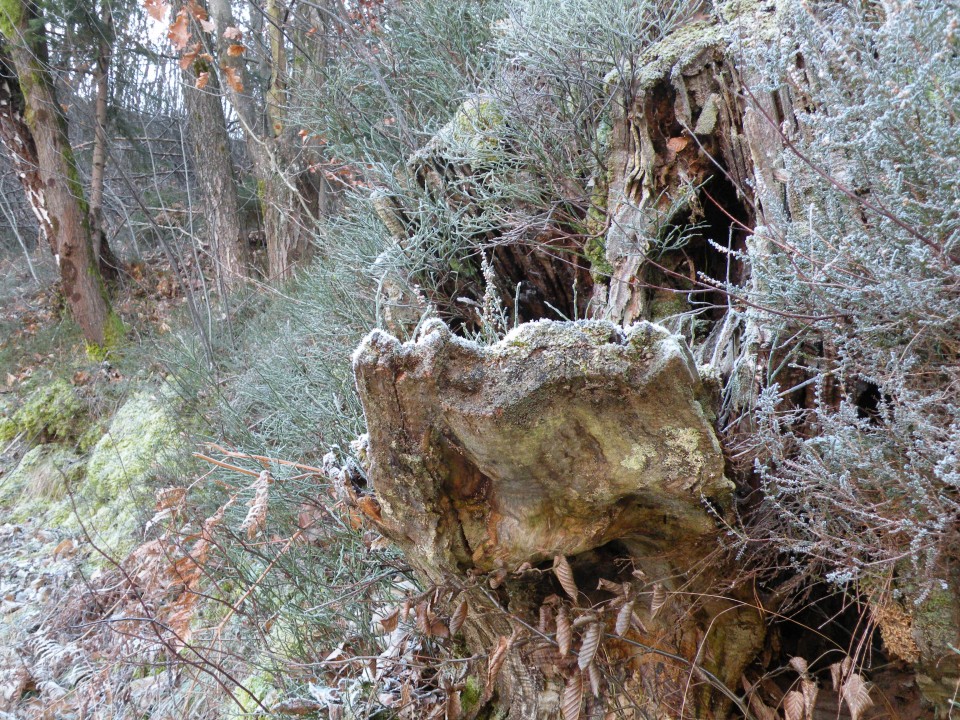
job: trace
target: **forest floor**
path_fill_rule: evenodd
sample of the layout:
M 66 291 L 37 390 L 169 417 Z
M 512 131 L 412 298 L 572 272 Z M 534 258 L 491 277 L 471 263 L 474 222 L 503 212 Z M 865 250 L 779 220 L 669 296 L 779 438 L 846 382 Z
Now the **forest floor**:
M 156 255 L 126 265 L 114 290 L 114 305 L 129 328 L 129 346 L 98 363 L 86 356 L 83 341 L 74 323 L 65 316 L 63 303 L 55 287 L 53 262 L 38 258 L 33 262 L 40 282 L 35 282 L 22 258 L 0 259 L 0 422 L 8 420 L 43 388 L 61 387 L 82 401 L 83 409 L 61 420 L 75 424 L 68 436 L 57 438 L 53 429 L 42 428 L 39 439 L 20 429 L 10 437 L 0 436 L 0 720 L 98 717 L 98 709 L 125 707 L 134 716 L 143 717 L 156 697 L 158 674 L 137 672 L 132 665 L 118 673 L 114 664 L 103 663 L 107 649 L 100 640 L 109 608 L 90 608 L 89 603 L 102 593 L 104 579 L 117 572 L 90 541 L 82 522 L 69 515 L 73 497 L 46 487 L 39 489 L 23 483 L 24 476 L 51 488 L 60 482 L 43 473 L 70 474 L 57 465 L 57 458 L 67 457 L 85 461 L 123 403 L 156 385 L 164 370 L 145 349 L 148 339 L 164 335 L 180 322 L 183 298 L 164 261 Z M 28 458 L 38 449 L 51 449 L 37 467 L 29 466 Z M 57 422 L 51 414 L 44 422 Z

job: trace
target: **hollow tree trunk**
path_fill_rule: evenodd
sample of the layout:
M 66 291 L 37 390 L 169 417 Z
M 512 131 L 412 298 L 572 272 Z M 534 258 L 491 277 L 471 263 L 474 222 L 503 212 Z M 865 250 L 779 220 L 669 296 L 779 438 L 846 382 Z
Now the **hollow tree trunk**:
M 599 696 L 586 699 L 587 717 L 605 707 L 637 705 L 658 715 L 677 713 L 684 703 L 701 718 L 724 716 L 732 700 L 721 690 L 733 687 L 762 644 L 765 624 L 742 587 L 716 592 L 717 568 L 704 572 L 695 570 L 715 549 L 717 518 L 730 510 L 734 485 L 725 477 L 723 456 L 712 426 L 710 401 L 685 344 L 657 325 L 639 324 L 626 331 L 603 321 L 526 324 L 492 347 L 482 348 L 456 337 L 439 321 L 431 322 L 416 343 L 403 344 L 379 331 L 370 335 L 355 355 L 355 372 L 368 426 L 367 469 L 378 505 L 362 505 L 375 525 L 398 544 L 429 584 L 454 589 L 471 607 L 464 630 L 469 650 L 481 656 L 505 647 L 504 671 L 493 674 L 485 692 L 514 720 L 557 717 L 563 704 L 592 684 Z M 567 617 L 576 629 L 563 629 Z
M 48 69 L 47 47 L 42 16 L 37 6 L 31 2 L 16 0 L 4 4 L 5 17 L 0 25 L 17 78 L 22 100 L 23 120 L 32 135 L 36 158 L 37 174 L 23 180 L 32 207 L 41 216 L 41 227 L 46 231 L 60 270 L 61 288 L 71 313 L 81 328 L 85 339 L 93 348 L 103 348 L 115 340 L 121 324 L 112 311 L 92 246 L 87 208 L 74 156 L 68 138 L 66 120 L 60 107 Z M 28 152 L 29 143 L 20 144 L 19 151 Z M 17 93 L 12 81 L 8 86 L 8 92 Z
M 778 40 L 776 3 L 722 3 L 717 17 L 686 24 L 646 51 L 614 97 L 610 150 L 600 192 L 606 214 L 602 251 L 610 275 L 595 277 L 591 323 L 523 325 L 493 347 L 481 348 L 454 336 L 443 324 L 427 324 L 416 342 L 403 344 L 379 331 L 370 335 L 355 354 L 355 372 L 369 432 L 364 452 L 372 499 L 346 494 L 380 531 L 396 543 L 438 597 L 468 602 L 465 636 L 468 652 L 505 663 L 482 697 L 509 718 L 597 717 L 632 705 L 640 717 L 673 718 L 774 717 L 772 707 L 742 707 L 743 670 L 763 647 L 768 610 L 781 600 L 738 585 L 736 569 L 716 560 L 716 538 L 731 504 L 723 457 L 714 434 L 713 407 L 720 407 L 728 432 L 749 433 L 762 371 L 773 359 L 764 328 L 706 277 L 749 286 L 753 281 L 736 257 L 762 258 L 777 251 L 761 228 L 775 228 L 803 210 L 781 166 L 785 134 L 796 130 L 795 100 L 786 90 L 764 91 L 757 72 L 742 63 L 749 49 Z M 942 618 L 960 618 L 960 593 L 949 593 L 942 613 L 904 610 L 887 622 L 881 608 L 871 609 L 886 638 L 908 638 L 913 672 L 924 697 L 945 716 L 958 674 L 960 631 Z M 456 158 L 434 158 L 439 146 L 433 141 L 411 163 L 422 186 L 445 192 L 443 172 L 470 173 Z M 694 341 L 691 350 L 650 320 L 681 333 L 677 319 L 692 310 L 691 292 L 705 307 L 706 331 L 685 331 Z M 727 380 L 727 394 L 721 401 L 695 370 L 702 363 Z M 691 229 L 687 245 L 674 251 L 657 246 L 672 225 Z M 816 711 L 845 716 L 835 695 L 830 709 L 825 687 Z M 402 243 L 406 230 L 384 211 L 384 222 Z

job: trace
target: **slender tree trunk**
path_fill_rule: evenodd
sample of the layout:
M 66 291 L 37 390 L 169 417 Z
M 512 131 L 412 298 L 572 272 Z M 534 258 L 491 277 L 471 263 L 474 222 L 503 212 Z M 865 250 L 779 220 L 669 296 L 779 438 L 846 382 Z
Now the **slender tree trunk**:
M 109 96 L 109 71 L 112 58 L 112 46 L 114 26 L 112 12 L 109 2 L 102 2 L 101 31 L 95 67 L 95 134 L 92 157 L 91 182 L 89 212 L 92 243 L 101 273 L 106 278 L 116 277 L 119 264 L 109 245 L 103 220 L 103 205 L 106 159 L 107 135 L 106 131 Z
M 236 177 L 231 157 L 230 144 L 217 74 L 211 71 L 198 83 L 200 76 L 194 64 L 183 70 L 183 94 L 187 117 L 187 127 L 195 173 L 202 196 L 202 204 L 220 276 L 227 285 L 232 285 L 249 275 L 250 261 L 246 239 L 242 236 Z
M 284 37 L 285 8 L 276 0 L 271 0 L 266 4 L 264 20 L 270 43 L 270 83 L 266 91 L 265 123 L 261 122 L 245 89 L 250 87 L 251 79 L 246 75 L 243 57 L 228 53 L 229 42 L 224 35 L 225 28 L 235 25 L 229 0 L 210 0 L 209 5 L 220 43 L 219 51 L 221 67 L 232 74 L 239 84 L 230 84 L 230 97 L 246 134 L 247 146 L 259 184 L 267 248 L 269 277 L 280 280 L 289 277 L 295 268 L 310 256 L 310 229 L 316 217 L 305 204 L 297 180 L 302 171 L 296 158 L 297 137 L 287 127 L 287 89 L 288 75 Z
M 36 5 L 26 0 L 9 0 L 1 6 L 0 28 L 6 40 L 22 96 L 23 119 L 32 136 L 36 152 L 38 183 L 28 189 L 31 205 L 42 213 L 41 227 L 46 231 L 59 266 L 63 294 L 74 318 L 79 324 L 88 343 L 101 349 L 112 341 L 120 322 L 112 312 L 91 242 L 88 212 L 74 156 L 68 138 L 66 120 L 57 99 L 52 80 L 48 73 L 47 50 L 43 19 Z M 17 92 L 13 83 L 7 83 L 9 93 Z
M 271 77 L 266 99 L 270 146 L 273 158 L 279 167 L 265 184 L 264 213 L 268 255 L 268 265 L 271 277 L 284 278 L 309 255 L 309 224 L 311 219 L 300 205 L 300 198 L 290 183 L 296 180 L 287 176 L 287 171 L 293 164 L 290 151 L 295 141 L 287 127 L 288 79 L 287 57 L 283 31 L 286 10 L 280 0 L 267 0 L 266 8 L 271 57 Z

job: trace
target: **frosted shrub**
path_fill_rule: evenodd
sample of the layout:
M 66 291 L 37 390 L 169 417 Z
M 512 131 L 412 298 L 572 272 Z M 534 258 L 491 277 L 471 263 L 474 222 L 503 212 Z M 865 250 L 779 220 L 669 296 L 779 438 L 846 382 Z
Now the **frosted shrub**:
M 801 414 L 787 404 L 792 389 L 769 381 L 758 403 L 756 465 L 777 520 L 770 534 L 805 567 L 839 581 L 896 574 L 916 588 L 942 575 L 937 559 L 956 527 L 960 473 L 960 368 L 956 365 L 960 343 L 960 156 L 960 46 L 957 5 L 928 0 L 919 2 L 831 5 L 812 12 L 806 4 L 794 3 L 780 44 L 764 60 L 770 82 L 789 85 L 803 112 L 782 128 L 795 147 L 783 155 L 791 217 L 767 231 L 776 247 L 770 255 L 753 257 L 751 301 L 774 312 L 761 320 L 771 327 L 771 354 L 800 373 L 800 381 L 815 380 L 814 408 Z M 815 317 L 801 327 L 783 315 Z

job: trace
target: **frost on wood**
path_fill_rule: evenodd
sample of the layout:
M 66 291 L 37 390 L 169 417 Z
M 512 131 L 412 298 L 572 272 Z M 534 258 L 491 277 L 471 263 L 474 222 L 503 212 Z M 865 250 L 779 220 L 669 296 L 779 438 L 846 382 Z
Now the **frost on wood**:
M 638 623 L 670 637 L 678 652 L 698 652 L 688 639 L 707 637 L 710 670 L 732 684 L 758 649 L 764 633 L 758 615 L 725 601 L 695 610 L 681 598 L 706 588 L 708 572 L 688 579 L 685 574 L 716 548 L 717 518 L 729 510 L 734 486 L 724 475 L 724 460 L 712 426 L 712 412 L 701 380 L 683 341 L 658 325 L 643 322 L 624 330 L 604 321 L 540 322 L 521 325 L 494 346 L 480 346 L 453 335 L 444 323 L 431 321 L 415 342 L 402 343 L 379 330 L 370 334 L 354 354 L 354 369 L 369 431 L 364 463 L 379 506 L 366 515 L 395 542 L 427 580 L 440 583 L 452 576 L 463 582 L 488 572 L 500 588 L 503 576 L 523 567 L 537 566 L 528 587 L 512 579 L 501 591 L 510 596 L 510 609 L 535 624 L 542 609 L 534 598 L 546 595 L 552 582 L 571 604 L 595 591 L 596 581 L 574 583 L 573 575 L 596 565 L 595 553 L 614 554 L 641 574 L 662 582 L 664 592 L 682 591 L 655 616 L 637 604 Z M 542 692 L 532 690 L 548 682 L 511 650 L 498 695 L 514 718 L 557 717 L 563 686 Z M 484 653 L 511 626 L 495 627 L 499 613 L 472 607 L 464 629 L 470 651 Z M 568 628 L 562 606 L 556 623 L 561 656 L 572 649 L 560 627 Z M 720 717 L 724 712 L 704 705 L 704 717 Z M 615 608 L 604 633 L 612 633 Z M 647 672 L 638 666 L 635 683 Z M 603 572 L 618 573 L 614 562 Z
M 412 562 L 424 571 L 515 568 L 525 562 L 539 563 L 560 554 L 574 555 L 626 537 L 649 546 L 652 552 L 688 550 L 716 529 L 704 501 L 727 508 L 733 484 L 723 476 L 723 458 L 702 399 L 700 380 L 684 345 L 661 327 L 643 322 L 624 332 L 607 322 L 543 322 L 522 325 L 496 345 L 484 348 L 455 337 L 440 321 L 428 324 L 418 342 L 402 344 L 380 331 L 369 335 L 355 355 L 354 368 L 368 423 L 370 476 L 381 508 L 381 529 L 405 549 Z

